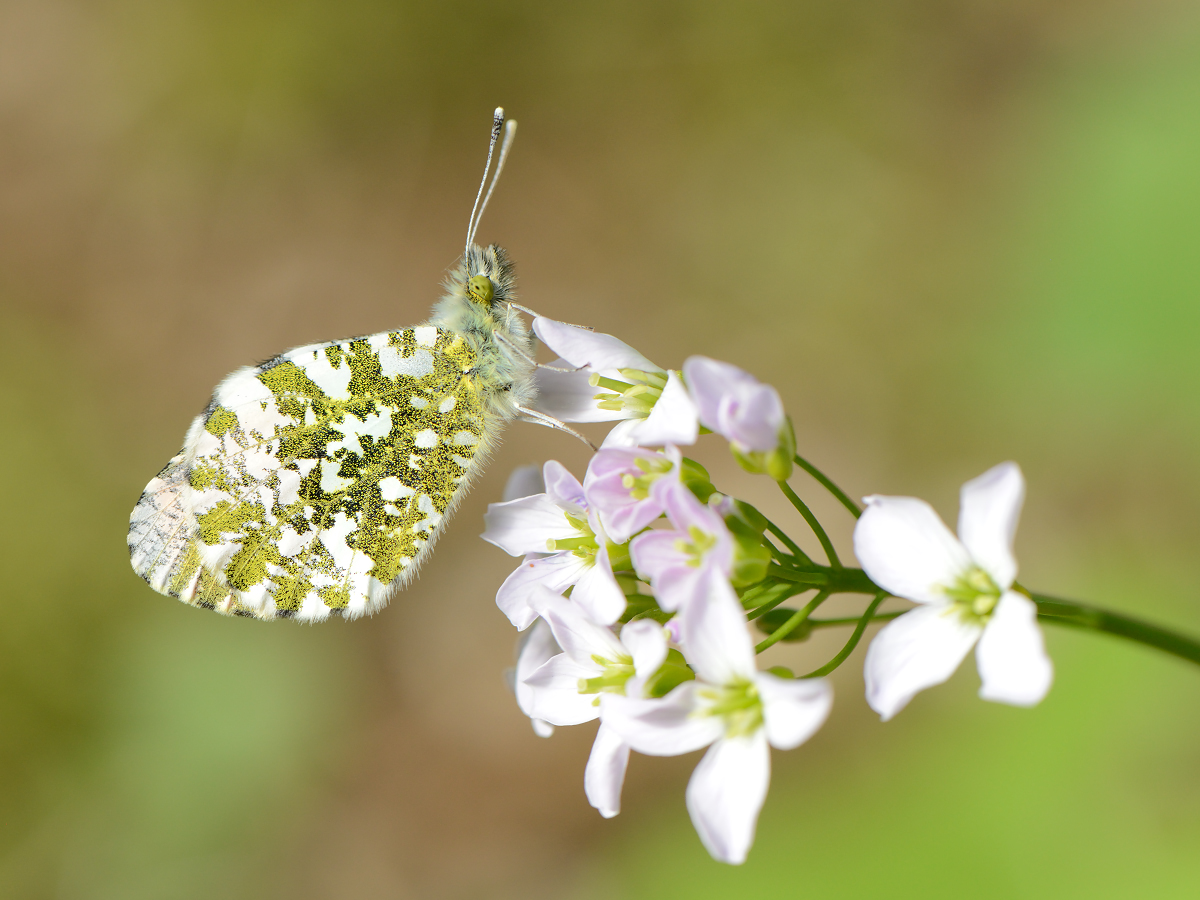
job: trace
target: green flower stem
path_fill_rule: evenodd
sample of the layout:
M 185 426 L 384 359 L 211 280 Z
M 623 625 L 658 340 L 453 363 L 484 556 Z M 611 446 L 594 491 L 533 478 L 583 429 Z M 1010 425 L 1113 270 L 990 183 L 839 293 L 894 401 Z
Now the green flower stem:
M 879 591 L 858 621 L 854 631 L 844 647 L 826 664 L 801 677 L 808 678 L 823 676 L 838 668 L 853 651 L 861 639 L 869 623 L 875 618 L 874 614 L 878 607 L 888 595 L 883 591 Z M 831 620 L 825 620 L 827 624 Z M 810 623 L 815 626 L 816 622 Z
M 802 609 L 793 614 L 789 619 L 757 645 L 755 649 L 756 654 L 761 653 L 788 635 L 804 622 L 814 610 L 830 596 L 830 591 L 822 590 L 814 596 L 812 600 Z
M 855 625 L 862 621 L 862 616 L 821 619 L 810 619 L 808 625 L 814 629 L 825 627 L 837 627 L 849 625 Z M 889 621 L 902 615 L 909 610 L 903 610 L 872 615 L 867 623 Z
M 1200 665 L 1200 641 L 1137 619 L 1084 604 L 1025 591 L 1037 605 L 1039 618 L 1049 623 L 1093 630 L 1118 636 L 1159 649 Z
M 795 462 L 823 486 L 856 518 L 860 516 L 862 511 L 854 501 L 817 468 L 798 455 L 793 456 Z
M 812 564 L 813 562 L 809 556 L 778 526 L 769 520 L 767 520 L 767 527 L 768 531 L 783 543 L 788 549 L 793 556 L 807 563 Z
M 760 617 L 774 609 L 782 603 L 810 589 L 809 586 L 784 583 L 763 594 L 770 597 L 747 613 L 747 620 L 751 621 Z
M 834 567 L 841 570 L 842 566 L 827 534 L 815 516 L 811 511 L 786 482 L 778 482 L 782 491 L 792 504 L 802 515 L 819 540 L 830 563 Z

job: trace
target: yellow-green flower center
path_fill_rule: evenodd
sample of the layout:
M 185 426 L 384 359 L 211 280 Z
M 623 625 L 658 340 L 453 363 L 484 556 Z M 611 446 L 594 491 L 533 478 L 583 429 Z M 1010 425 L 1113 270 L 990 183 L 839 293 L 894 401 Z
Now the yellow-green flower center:
M 696 526 L 689 526 L 688 531 L 689 541 L 681 537 L 674 542 L 675 548 L 689 557 L 687 563 L 691 567 L 699 567 L 705 554 L 717 545 L 718 540 L 717 536 L 705 532 Z
M 578 679 L 578 692 L 582 694 L 591 694 L 612 693 L 624 695 L 626 684 L 635 673 L 632 657 L 623 654 L 614 661 L 594 654 L 591 659 L 602 668 L 602 672 L 594 677 Z M 598 695 L 594 703 L 598 705 L 600 699 Z
M 659 478 L 672 470 L 673 463 L 665 458 L 638 457 L 635 461 L 635 466 L 644 474 L 638 475 L 629 472 L 622 476 L 622 484 L 629 492 L 631 497 L 636 500 L 643 500 L 648 498 L 652 484 Z
M 569 551 L 580 558 L 593 560 L 599 548 L 595 534 L 592 530 L 586 518 L 574 516 L 569 513 L 564 513 L 565 517 L 570 525 L 579 533 L 577 537 L 547 540 L 547 548 L 549 552 L 564 551 Z
M 620 373 L 627 381 L 608 378 L 595 373 L 589 379 L 590 385 L 606 388 L 606 392 L 596 394 L 597 406 L 601 409 L 616 411 L 628 411 L 641 418 L 647 417 L 660 396 L 667 382 L 667 373 L 649 372 L 633 369 L 620 369 Z
M 994 609 L 1002 593 L 992 578 L 983 569 L 973 566 L 958 577 L 952 585 L 943 587 L 943 591 L 951 600 L 964 621 L 981 624 L 987 621 Z
M 698 692 L 700 697 L 713 702 L 702 708 L 701 715 L 718 716 L 724 720 L 725 734 L 729 738 L 748 736 L 756 732 L 763 725 L 763 708 L 762 701 L 756 686 L 752 681 L 740 679 L 730 684 L 719 687 L 705 687 Z

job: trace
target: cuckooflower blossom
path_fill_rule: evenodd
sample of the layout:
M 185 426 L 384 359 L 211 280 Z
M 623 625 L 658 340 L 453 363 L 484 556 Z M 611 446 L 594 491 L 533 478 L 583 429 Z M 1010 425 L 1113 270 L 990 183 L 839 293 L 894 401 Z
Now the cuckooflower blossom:
M 639 535 L 630 543 L 630 555 L 638 573 L 652 585 L 660 608 L 667 611 L 688 610 L 695 604 L 704 602 L 710 589 L 710 572 L 727 581 L 733 569 L 734 541 L 722 518 L 714 509 L 701 503 L 685 488 L 679 485 L 677 489 L 664 492 L 663 503 L 674 530 L 653 530 Z
M 777 391 L 735 366 L 702 356 L 693 356 L 684 362 L 683 373 L 691 396 L 696 405 L 700 422 L 706 427 L 726 438 L 739 462 L 750 471 L 767 473 L 777 480 L 786 480 L 791 474 L 795 449 L 794 434 Z
M 579 371 L 562 372 L 541 368 L 534 373 L 538 388 L 536 408 L 565 422 L 622 421 L 605 437 L 604 446 L 624 446 L 672 444 L 687 445 L 694 443 L 698 434 L 696 409 L 678 373 L 660 368 L 624 342 L 612 336 L 538 316 L 532 326 L 540 340 L 560 357 L 555 366 L 575 366 Z
M 962 486 L 957 539 L 928 504 L 916 498 L 879 496 L 865 497 L 866 508 L 855 529 L 855 553 L 869 577 L 886 591 L 920 604 L 884 627 L 871 644 L 865 662 L 867 701 L 887 721 L 920 691 L 949 679 L 973 645 L 981 681 L 980 697 L 1020 706 L 1033 706 L 1046 695 L 1054 675 L 1036 619 L 1036 606 L 1028 597 L 1012 589 L 1017 572 L 1012 544 L 1024 496 L 1024 480 L 1017 464 L 1009 462 L 997 466 Z
M 546 621 L 539 618 L 532 627 L 519 636 L 517 663 L 515 669 L 509 670 L 506 674 L 521 711 L 530 717 L 532 726 L 537 736 L 549 738 L 553 733 L 554 725 L 533 715 L 532 706 L 534 691 L 524 681 L 544 663 L 561 652 Z
M 832 704 L 832 691 L 824 679 L 790 679 L 756 671 L 754 648 L 747 631 L 745 615 L 728 582 L 710 568 L 707 574 L 710 595 L 682 620 L 684 653 L 698 677 L 677 687 L 660 700 L 606 694 L 601 702 L 601 720 L 634 750 L 651 755 L 677 755 L 712 745 L 693 773 L 686 792 L 687 810 L 703 844 L 716 860 L 736 864 L 743 862 L 753 841 L 756 824 L 769 785 L 770 746 L 790 750 L 807 740 L 823 723 Z
M 572 599 L 586 609 L 594 620 L 606 623 L 615 622 L 625 609 L 625 597 L 612 572 L 607 541 L 598 517 L 590 510 L 581 484 L 560 463 L 551 460 L 542 467 L 546 492 L 506 502 L 490 504 L 485 519 L 486 528 L 482 537 L 511 555 L 525 557 L 523 564 L 507 578 L 497 593 L 496 603 L 518 629 L 525 629 L 538 617 L 528 600 L 535 585 L 544 585 L 558 594 L 573 586 Z
M 529 698 L 528 714 L 555 725 L 572 725 L 594 720 L 601 715 L 601 695 L 612 694 L 640 697 L 650 677 L 660 670 L 668 655 L 667 639 L 662 627 L 649 619 L 636 620 L 623 626 L 619 639 L 611 630 L 592 621 L 578 605 L 546 589 L 538 587 L 530 601 L 548 625 L 563 652 L 551 658 L 524 679 Z M 601 723 L 585 772 L 585 792 L 590 803 L 607 819 L 619 813 L 621 792 L 630 749 L 612 729 Z
M 659 517 L 665 509 L 666 496 L 674 486 L 679 486 L 682 462 L 680 451 L 669 444 L 661 453 L 643 448 L 610 447 L 601 449 L 592 457 L 583 481 L 585 495 L 590 505 L 598 514 L 605 529 L 614 542 L 623 543 Z

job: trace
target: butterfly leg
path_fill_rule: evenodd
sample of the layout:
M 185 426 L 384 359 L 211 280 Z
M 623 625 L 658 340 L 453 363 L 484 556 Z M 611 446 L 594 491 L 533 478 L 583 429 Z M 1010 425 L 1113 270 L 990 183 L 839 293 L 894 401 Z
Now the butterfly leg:
M 502 332 L 494 332 L 495 340 L 523 359 L 528 362 L 536 368 L 563 373 L 572 373 L 580 371 L 585 367 L 565 368 L 539 363 L 527 353 L 508 338 L 504 336 Z
M 519 418 L 523 421 L 548 427 L 564 432 L 576 438 L 586 444 L 592 451 L 599 449 L 580 433 L 571 428 L 565 423 L 556 418 L 532 409 L 518 405 L 514 405 L 515 410 L 520 414 Z
M 542 316 L 529 308 L 511 301 L 505 301 L 510 309 L 515 309 L 525 313 L 535 318 L 541 318 Z M 587 331 L 595 331 L 591 326 L 578 325 L 571 323 L 561 323 Z

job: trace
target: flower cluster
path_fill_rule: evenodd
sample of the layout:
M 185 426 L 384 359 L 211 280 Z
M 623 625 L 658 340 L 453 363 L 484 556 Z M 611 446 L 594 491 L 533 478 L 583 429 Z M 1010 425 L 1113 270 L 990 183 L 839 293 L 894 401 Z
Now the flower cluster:
M 824 677 L 850 654 L 870 621 L 891 620 L 876 636 L 866 656 L 867 701 L 886 721 L 919 691 L 946 680 L 975 645 L 984 699 L 1029 706 L 1044 697 L 1052 678 L 1032 600 L 1016 584 L 1012 542 L 1025 488 L 1017 465 L 1004 463 L 964 486 L 957 539 L 927 504 L 914 498 L 870 496 L 863 511 L 796 452 L 795 434 L 777 391 L 732 365 L 696 355 L 677 372 L 661 368 L 616 338 L 539 317 L 533 329 L 560 361 L 538 371 L 540 412 L 568 422 L 617 421 L 580 481 L 556 461 L 514 473 L 504 502 L 489 505 L 483 538 L 523 561 L 498 589 L 497 604 L 523 634 L 512 682 L 518 704 L 542 737 L 559 727 L 600 720 L 583 782 L 588 800 L 605 818 L 617 815 L 630 751 L 662 757 L 709 747 L 690 779 L 685 802 L 701 841 L 716 860 L 741 864 L 749 852 L 769 783 L 770 749 L 794 749 L 814 734 L 829 715 L 833 691 Z M 774 479 L 817 536 L 829 559 L 819 564 L 753 506 L 717 491 L 705 470 L 681 452 L 704 432 L 722 436 L 741 467 Z M 859 517 L 853 543 L 863 569 L 844 567 L 820 523 L 787 483 L 798 463 Z M 832 661 L 800 678 L 781 666 L 760 672 L 755 656 L 777 642 L 805 639 L 816 627 L 855 625 L 846 647 Z M 818 620 L 811 615 L 829 597 L 844 592 L 874 596 L 861 618 Z M 904 614 L 877 611 L 889 595 L 917 604 Z M 802 609 L 781 607 L 788 599 L 812 593 Z M 767 635 L 755 646 L 749 625 Z

